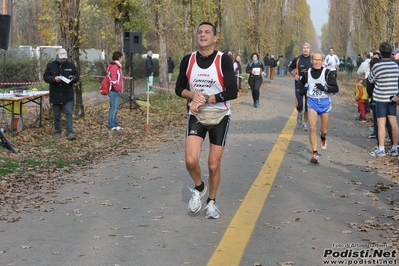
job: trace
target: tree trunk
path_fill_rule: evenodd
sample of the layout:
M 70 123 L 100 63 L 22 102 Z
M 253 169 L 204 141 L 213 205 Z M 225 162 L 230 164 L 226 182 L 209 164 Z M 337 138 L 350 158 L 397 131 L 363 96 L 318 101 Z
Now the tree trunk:
M 124 52 L 123 51 L 123 42 L 124 32 L 123 21 L 120 19 L 115 19 L 115 45 L 116 51 Z
M 118 12 L 123 15 L 122 16 L 121 18 L 115 18 L 115 51 L 119 51 L 123 53 L 123 44 L 124 32 L 125 30 L 123 25 L 124 21 L 129 21 L 128 13 L 127 13 L 123 10 L 123 6 L 122 2 L 117 6 Z M 124 58 L 123 67 L 123 76 L 126 77 L 130 75 L 130 62 L 131 58 L 129 54 L 125 54 Z M 129 80 L 124 79 L 124 88 L 122 97 L 125 98 L 126 92 L 130 93 L 129 92 L 129 88 L 130 82 L 127 81 Z
M 167 76 L 168 72 L 167 61 L 166 32 L 168 27 L 165 25 L 167 24 L 165 14 L 165 9 L 171 4 L 166 0 L 157 0 L 154 10 L 156 31 L 159 47 L 159 72 L 158 70 L 159 76 L 159 85 L 164 88 L 168 88 L 168 80 Z
M 167 88 L 168 88 L 168 79 L 167 77 L 168 73 L 167 58 L 166 39 L 165 33 L 164 33 L 162 29 L 159 33 L 159 45 L 160 49 L 159 54 L 160 54 L 159 63 L 159 69 L 160 67 L 159 76 L 159 83 L 160 87 Z
M 159 62 L 159 83 L 160 87 L 167 88 L 168 88 L 168 80 L 167 76 L 168 72 L 167 61 L 167 55 L 166 38 L 166 34 L 165 32 L 166 30 L 163 11 L 157 9 L 156 12 L 156 16 L 158 19 L 157 27 L 157 31 L 159 47 L 159 55 L 160 53 Z
M 63 44 L 63 47 L 67 50 L 69 57 L 76 66 L 80 74 L 81 72 L 81 66 L 79 56 L 80 40 L 79 36 L 80 8 L 80 0 L 65 0 L 60 2 L 60 20 L 61 36 Z M 81 117 L 85 115 L 84 109 L 82 84 L 80 80 L 79 82 L 74 85 L 75 97 L 74 116 Z

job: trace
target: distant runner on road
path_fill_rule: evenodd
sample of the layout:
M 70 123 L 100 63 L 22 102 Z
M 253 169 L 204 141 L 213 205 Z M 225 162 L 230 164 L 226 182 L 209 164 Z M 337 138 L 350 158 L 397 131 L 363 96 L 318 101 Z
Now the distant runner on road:
M 289 68 L 290 73 L 294 76 L 295 81 L 295 98 L 296 108 L 298 112 L 297 121 L 298 124 L 302 124 L 304 131 L 309 131 L 308 126 L 306 95 L 300 95 L 300 88 L 299 84 L 301 79 L 306 71 L 312 67 L 312 63 L 310 59 L 310 49 L 311 47 L 309 43 L 304 43 L 302 47 L 302 55 L 300 55 L 293 60 L 290 65 Z

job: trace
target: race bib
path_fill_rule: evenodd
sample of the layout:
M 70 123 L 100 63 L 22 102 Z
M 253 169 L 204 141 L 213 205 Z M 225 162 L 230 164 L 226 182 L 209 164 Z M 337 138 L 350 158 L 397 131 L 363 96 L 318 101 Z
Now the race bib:
M 311 97 L 320 97 L 325 96 L 325 95 L 324 91 L 321 90 L 317 88 L 316 84 L 309 84 L 308 92 L 308 96 Z
M 253 73 L 252 71 L 253 75 L 260 75 L 261 71 L 261 68 L 253 68 Z

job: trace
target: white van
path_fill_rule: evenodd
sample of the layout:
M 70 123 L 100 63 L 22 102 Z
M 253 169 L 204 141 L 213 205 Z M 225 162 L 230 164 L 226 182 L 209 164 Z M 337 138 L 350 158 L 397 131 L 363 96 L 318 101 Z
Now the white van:
M 95 48 L 91 48 L 87 49 L 80 49 L 80 57 L 79 57 L 81 61 L 88 61 L 93 63 L 94 62 L 99 61 L 106 60 L 106 54 L 104 50 L 94 49 Z
M 157 54 L 153 53 L 152 55 L 152 59 L 158 59 L 159 61 L 159 54 Z M 145 58 L 143 59 L 147 58 L 147 54 L 142 54 L 142 58 Z
M 60 49 L 63 47 L 61 46 L 37 46 L 35 50 L 35 53 L 36 59 L 41 60 L 54 60 L 56 57 L 58 49 Z

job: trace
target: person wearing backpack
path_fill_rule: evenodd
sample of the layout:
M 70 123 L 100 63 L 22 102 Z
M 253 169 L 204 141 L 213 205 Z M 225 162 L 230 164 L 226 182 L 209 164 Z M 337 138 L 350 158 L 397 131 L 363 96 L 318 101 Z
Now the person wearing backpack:
M 108 127 L 109 129 L 118 131 L 124 129 L 118 125 L 117 116 L 120 102 L 121 94 L 123 91 L 123 84 L 122 61 L 123 55 L 120 51 L 115 51 L 112 56 L 112 60 L 108 65 L 108 74 L 110 78 L 111 86 L 109 93 L 110 102 L 110 106 L 108 120 Z
M 351 80 L 352 78 L 352 71 L 353 73 L 354 65 L 352 59 L 349 57 L 347 57 L 346 64 L 346 68 L 348 79 Z

